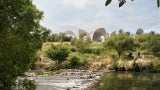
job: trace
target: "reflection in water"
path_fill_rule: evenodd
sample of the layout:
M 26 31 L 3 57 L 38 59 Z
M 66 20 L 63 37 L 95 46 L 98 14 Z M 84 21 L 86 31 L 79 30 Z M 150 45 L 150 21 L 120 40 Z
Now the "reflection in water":
M 94 83 L 96 84 L 88 89 L 90 90 L 160 90 L 160 74 L 156 73 L 142 73 L 120 72 L 110 72 L 112 73 L 108 73 L 103 76 L 101 80 L 97 83 Z

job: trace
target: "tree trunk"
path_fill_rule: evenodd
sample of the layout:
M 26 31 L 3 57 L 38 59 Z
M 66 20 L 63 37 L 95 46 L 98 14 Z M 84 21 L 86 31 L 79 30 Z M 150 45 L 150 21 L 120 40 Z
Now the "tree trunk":
M 121 56 L 121 52 L 118 51 L 119 59 Z

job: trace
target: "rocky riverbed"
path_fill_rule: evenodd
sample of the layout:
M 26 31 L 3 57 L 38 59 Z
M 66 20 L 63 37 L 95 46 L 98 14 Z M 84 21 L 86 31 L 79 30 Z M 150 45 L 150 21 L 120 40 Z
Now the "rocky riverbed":
M 34 78 L 37 84 L 37 90 L 83 90 L 87 88 L 89 86 L 95 82 L 100 79 L 100 77 L 106 72 L 110 72 L 107 70 L 99 70 L 95 71 L 87 70 L 62 70 L 60 73 L 51 75 L 43 75 L 34 77 L 30 77 L 30 78 Z

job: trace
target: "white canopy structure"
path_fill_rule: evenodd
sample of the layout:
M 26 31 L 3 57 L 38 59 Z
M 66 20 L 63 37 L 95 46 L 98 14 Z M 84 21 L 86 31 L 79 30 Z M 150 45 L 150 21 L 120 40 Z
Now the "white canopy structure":
M 104 28 L 100 28 L 96 29 L 96 30 L 89 33 L 88 33 L 84 30 L 83 29 L 79 29 L 79 35 L 83 35 L 81 36 L 85 39 L 87 37 L 91 37 L 89 38 L 93 41 L 99 42 L 103 42 L 105 38 L 109 37 L 109 32 L 108 34 Z M 73 32 L 69 30 L 67 31 L 66 31 L 63 33 L 67 36 L 72 36 L 72 38 L 77 37 L 79 37 L 75 35 L 74 32 Z
M 64 32 L 65 35 L 73 38 L 77 36 L 74 34 L 75 33 L 69 30 Z
M 105 30 L 104 28 L 100 28 L 96 30 L 95 30 L 91 36 L 93 41 L 101 42 L 104 41 L 105 38 L 108 37 L 109 37 L 109 35 Z

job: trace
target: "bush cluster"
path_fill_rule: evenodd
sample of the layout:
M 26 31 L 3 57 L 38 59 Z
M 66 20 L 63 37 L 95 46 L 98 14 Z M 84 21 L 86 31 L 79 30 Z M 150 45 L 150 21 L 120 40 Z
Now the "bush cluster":
M 98 55 L 102 54 L 104 51 L 104 49 L 102 48 L 87 48 L 80 50 L 80 52 L 85 53 L 93 54 Z
M 54 46 L 56 45 L 52 45 L 52 46 L 47 52 L 47 56 L 51 58 L 52 60 L 56 60 L 58 64 L 60 64 L 65 60 L 66 60 L 69 55 L 70 52 L 68 48 L 64 46 L 60 45 Z

